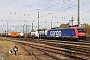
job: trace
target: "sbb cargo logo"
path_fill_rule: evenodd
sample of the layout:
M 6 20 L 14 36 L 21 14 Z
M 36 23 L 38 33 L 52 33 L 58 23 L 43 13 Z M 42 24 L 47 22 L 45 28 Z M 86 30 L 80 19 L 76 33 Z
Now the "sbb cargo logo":
M 60 31 L 50 31 L 50 36 L 61 36 L 62 32 Z

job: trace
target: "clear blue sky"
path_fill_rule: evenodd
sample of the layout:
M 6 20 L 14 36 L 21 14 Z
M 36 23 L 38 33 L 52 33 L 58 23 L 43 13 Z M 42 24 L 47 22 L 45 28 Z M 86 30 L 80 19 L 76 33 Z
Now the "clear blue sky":
M 31 29 L 31 25 L 33 21 L 34 25 L 34 29 L 37 29 L 38 21 L 37 16 L 38 18 L 38 10 L 36 9 L 39 9 L 40 21 L 40 28 L 50 28 L 50 22 L 52 21 L 53 28 L 54 27 L 58 26 L 63 23 L 68 23 L 72 16 L 73 16 L 74 20 L 74 24 L 77 24 L 77 4 L 78 0 L 1 0 L 0 3 L 0 28 L 1 26 L 0 32 L 5 32 L 3 31 L 7 30 L 7 20 L 8 22 L 8 29 L 12 31 L 22 31 L 22 27 L 25 23 L 25 25 L 29 25 L 29 32 Z M 90 23 L 90 0 L 80 0 L 80 20 L 81 24 L 86 23 L 90 24 L 89 21 Z

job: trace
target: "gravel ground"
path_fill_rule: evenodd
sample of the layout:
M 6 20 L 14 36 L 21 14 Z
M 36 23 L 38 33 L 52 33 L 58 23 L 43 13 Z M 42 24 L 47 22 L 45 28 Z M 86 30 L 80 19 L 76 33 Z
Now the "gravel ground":
M 28 56 L 26 51 L 22 50 L 24 49 L 18 45 L 17 45 L 14 43 L 9 41 L 3 40 L 4 39 L 0 37 L 0 60 L 38 60 L 31 55 L 32 56 Z M 15 56 L 13 49 L 14 46 L 17 46 L 19 48 L 17 54 Z M 12 50 L 12 54 L 9 54 L 9 50 Z

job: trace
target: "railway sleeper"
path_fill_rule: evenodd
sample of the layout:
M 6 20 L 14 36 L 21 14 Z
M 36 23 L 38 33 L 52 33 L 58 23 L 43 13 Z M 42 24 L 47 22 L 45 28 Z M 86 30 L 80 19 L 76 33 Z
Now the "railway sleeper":
M 86 56 L 86 54 L 84 54 L 74 51 L 66 49 L 59 48 L 59 49 L 47 47 L 43 47 L 43 49 L 41 46 L 37 46 L 33 45 L 35 46 L 31 46 L 29 47 L 38 48 L 40 50 L 52 52 L 52 53 L 63 54 L 63 56 L 65 54 L 65 56 L 69 56 L 71 59 L 72 57 L 74 58 L 83 59 L 81 60 L 88 59 L 90 56 Z M 50 51 L 49 49 L 54 49 Z M 62 52 L 65 52 L 64 54 Z M 57 51 L 59 52 L 56 52 Z M 61 51 L 61 52 L 60 52 L 60 51 Z
M 66 49 L 62 49 L 58 48 L 60 49 L 55 49 L 53 50 L 65 51 L 65 55 L 68 56 L 73 57 L 77 57 L 79 59 L 89 59 L 90 56 L 86 56 L 83 54 L 73 51 Z M 46 49 L 43 49 L 39 47 L 39 49 L 41 49 L 47 51 L 48 51 L 47 48 L 52 49 L 54 48 L 47 47 L 43 47 Z M 60 52 L 49 51 L 52 52 L 56 53 L 61 54 Z M 29 45 L 31 44 L 27 44 L 25 45 Z M 37 46 L 36 48 L 38 48 Z M 32 44 L 32 46 L 33 46 L 33 45 Z M 35 45 L 34 44 L 34 46 L 35 46 Z M 70 55 L 70 53 L 71 53 L 71 54 Z M 79 54 L 81 55 L 78 55 Z
M 82 54 L 83 52 L 86 53 L 88 55 L 90 55 L 90 52 L 89 48 L 86 48 L 73 46 L 69 45 L 71 46 L 63 45 L 59 45 L 50 43 L 46 43 L 42 42 L 45 44 L 56 47 L 68 49 L 73 50 L 80 51 Z

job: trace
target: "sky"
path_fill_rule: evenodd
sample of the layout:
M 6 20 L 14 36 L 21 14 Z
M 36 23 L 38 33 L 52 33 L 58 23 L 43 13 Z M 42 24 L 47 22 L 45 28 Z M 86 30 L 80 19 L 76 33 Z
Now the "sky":
M 74 25 L 78 24 L 77 23 L 77 15 L 78 9 L 77 11 L 78 5 L 78 0 L 0 0 L 0 28 L 1 26 L 0 32 L 4 32 L 8 30 L 9 32 L 13 31 L 17 31 L 21 32 L 23 31 L 23 27 L 24 25 L 24 30 L 27 30 L 28 32 L 32 30 L 32 24 L 33 22 L 33 26 L 34 30 L 38 29 L 38 10 L 39 12 L 39 28 L 47 28 L 47 29 L 51 27 L 51 21 L 52 23 L 52 27 L 57 27 L 61 25 L 59 24 L 68 23 L 69 23 L 69 19 L 70 21 L 72 16 L 74 20 Z M 90 0 L 80 0 L 80 22 L 81 24 L 86 23 L 90 24 L 89 21 L 90 23 Z

